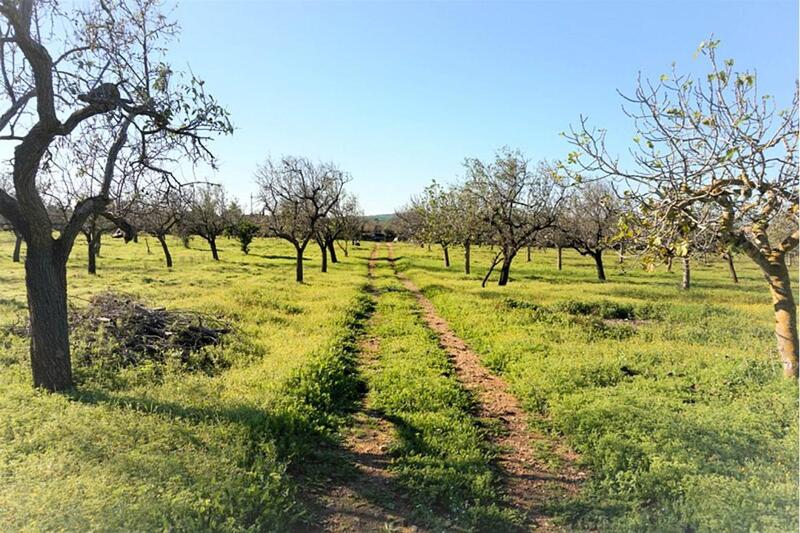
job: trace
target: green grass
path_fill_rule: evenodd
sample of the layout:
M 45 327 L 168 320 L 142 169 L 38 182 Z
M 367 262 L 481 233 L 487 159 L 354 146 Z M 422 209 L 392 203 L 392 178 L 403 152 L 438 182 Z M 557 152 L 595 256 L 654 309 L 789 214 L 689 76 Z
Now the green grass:
M 118 370 L 112 377 L 91 367 L 76 367 L 77 391 L 70 395 L 42 394 L 31 389 L 26 340 L 9 333 L 0 335 L 0 530 L 278 530 L 295 521 L 302 511 L 286 468 L 332 435 L 357 390 L 353 371 L 355 340 L 370 306 L 362 292 L 366 271 L 363 260 L 345 259 L 327 274 L 318 273 L 319 259 L 310 251 L 305 285 L 295 284 L 292 250 L 278 241 L 257 240 L 249 257 L 242 255 L 234 241 L 222 240 L 219 264 L 196 239 L 188 251 L 174 241 L 175 269 L 167 272 L 152 239 L 153 255 L 147 255 L 145 242 L 124 244 L 106 238 L 96 278 L 86 274 L 81 242 L 70 263 L 69 288 L 73 303 L 81 306 L 90 295 L 108 290 L 132 293 L 154 305 L 213 313 L 231 322 L 237 330 L 218 351 L 231 367 L 216 375 L 188 372 L 161 364 Z M 0 233 L 0 326 L 17 322 L 26 315 L 22 266 L 10 262 L 11 238 Z M 85 347 L 75 346 L 76 361 Z
M 378 364 L 364 376 L 369 388 L 368 405 L 381 413 L 395 425 L 396 435 L 391 452 L 393 456 L 392 466 L 403 493 L 409 496 L 420 518 L 435 529 L 465 528 L 471 530 L 514 529 L 517 525 L 515 513 L 503 508 L 497 485 L 498 480 L 490 465 L 494 454 L 486 442 L 484 433 L 471 415 L 473 400 L 458 381 L 448 356 L 439 346 L 437 336 L 424 324 L 416 298 L 399 283 L 386 259 L 386 248 L 381 248 L 383 260 L 378 261 L 375 284 L 378 295 L 372 333 L 380 338 Z
M 738 257 L 741 285 L 733 285 L 722 262 L 696 266 L 690 292 L 678 290 L 680 272 L 644 272 L 634 264 L 625 264 L 623 272 L 611 256 L 607 258 L 608 283 L 596 282 L 592 263 L 574 253 L 565 253 L 564 271 L 556 271 L 554 252 L 535 252 L 532 264 L 519 256 L 512 267 L 512 281 L 507 287 L 479 286 L 491 253 L 486 249 L 474 251 L 473 276 L 464 276 L 457 251 L 450 252 L 455 265 L 445 270 L 438 252 L 404 244 L 395 248 L 402 268 L 434 303 L 456 332 L 468 341 L 490 368 L 506 377 L 537 425 L 556 438 L 563 438 L 579 452 L 592 474 L 579 496 L 553 509 L 573 528 L 675 531 L 794 531 L 797 523 L 798 458 L 797 385 L 781 378 L 775 348 L 770 300 L 763 278 L 744 257 Z

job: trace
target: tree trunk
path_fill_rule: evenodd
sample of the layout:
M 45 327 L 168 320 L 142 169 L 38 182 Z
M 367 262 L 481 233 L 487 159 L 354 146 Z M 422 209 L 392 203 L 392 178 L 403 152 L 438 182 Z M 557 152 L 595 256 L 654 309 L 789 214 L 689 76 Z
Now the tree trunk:
M 775 332 L 779 354 L 783 367 L 784 376 L 788 378 L 798 378 L 798 343 L 797 310 L 791 286 L 791 278 L 783 255 L 779 255 L 769 261 L 765 275 L 769 284 L 775 313 Z
M 470 275 L 471 266 L 470 262 L 471 256 L 470 258 L 471 250 L 471 244 L 468 240 L 464 244 L 464 248 L 465 270 L 465 274 Z
M 667 272 L 672 272 L 673 261 L 673 257 L 671 255 L 667 260 Z
M 446 268 L 449 268 L 450 266 L 449 250 L 447 246 L 443 246 L 444 258 L 444 264 Z
M 339 262 L 336 254 L 335 245 L 334 246 L 335 240 L 333 239 L 327 241 L 327 245 L 328 251 L 330 257 L 330 261 L 335 264 Z
M 528 247 L 527 245 L 527 262 L 531 262 L 532 258 L 532 252 L 530 244 Z
M 210 246 L 212 254 L 213 259 L 217 261 L 219 261 L 219 257 L 217 248 L 216 243 L 216 238 L 213 236 L 209 237 L 207 240 Z
M 146 247 L 146 251 L 148 255 L 151 255 L 152 253 L 151 249 L 149 245 L 149 240 L 145 235 L 145 239 L 144 239 Z
M 683 276 L 681 285 L 681 289 L 686 290 L 690 289 L 690 280 L 691 276 L 690 265 L 690 258 L 687 256 L 682 258 L 683 264 Z
M 738 284 L 739 282 L 738 276 L 734 264 L 733 257 L 732 253 L 728 252 L 726 256 L 727 261 L 732 280 L 734 284 Z
M 591 254 L 595 261 L 598 279 L 601 281 L 605 281 L 606 279 L 602 257 L 602 250 L 598 250 L 598 251 Z
M 172 257 L 167 244 L 165 235 L 157 235 L 157 239 L 161 245 L 165 258 L 167 268 L 172 268 L 173 264 Z
M 50 242 L 42 244 L 28 244 L 25 266 L 28 303 L 31 333 L 30 354 L 34 387 L 41 387 L 50 391 L 63 391 L 73 386 L 71 369 L 67 307 L 66 254 L 58 253 L 54 248 L 54 242 L 49 238 Z
M 327 252 L 328 252 L 326 244 L 324 242 L 318 243 L 319 245 L 321 256 L 321 272 L 327 273 L 328 256 Z
M 87 240 L 88 264 L 87 269 L 88 273 L 94 275 L 96 274 L 96 248 L 95 244 L 92 239 L 92 236 L 88 235 L 86 236 Z
M 500 275 L 498 283 L 499 286 L 504 286 L 508 283 L 510 275 L 510 267 L 514 257 L 514 255 L 504 255 L 504 256 L 500 272 Z
M 303 282 L 303 255 L 304 249 L 300 247 L 296 246 L 296 282 L 301 283 Z
M 562 259 L 562 247 L 558 246 L 557 249 L 557 268 L 560 272 L 562 269 L 562 264 L 563 266 Z
M 20 262 L 20 258 L 21 246 L 23 239 L 21 234 L 15 232 L 15 244 L 12 258 L 13 262 L 18 263 Z
M 624 263 L 624 246 L 621 242 L 619 247 L 618 254 L 619 252 L 618 259 L 619 263 L 622 264 Z
M 95 250 L 95 254 L 97 257 L 101 257 L 102 233 L 98 231 L 94 233 L 92 239 Z

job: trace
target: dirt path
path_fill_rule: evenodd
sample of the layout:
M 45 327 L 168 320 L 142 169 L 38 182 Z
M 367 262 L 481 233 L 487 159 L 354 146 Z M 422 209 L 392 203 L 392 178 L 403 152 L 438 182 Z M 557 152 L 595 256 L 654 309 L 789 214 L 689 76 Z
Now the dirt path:
M 586 474 L 574 467 L 576 455 L 564 449 L 551 449 L 561 464 L 557 472 L 537 458 L 534 448 L 534 443 L 550 447 L 548 440 L 531 429 L 527 423 L 527 418 L 518 401 L 509 391 L 508 385 L 504 380 L 488 371 L 481 363 L 478 356 L 451 329 L 432 304 L 410 280 L 396 270 L 391 244 L 389 247 L 389 259 L 395 269 L 395 273 L 406 288 L 415 295 L 423 311 L 422 315 L 427 324 L 439 337 L 440 345 L 451 357 L 459 379 L 465 387 L 473 393 L 477 401 L 477 417 L 502 424 L 502 431 L 491 432 L 490 439 L 498 450 L 497 464 L 502 473 L 506 496 L 513 507 L 525 514 L 527 526 L 532 529 L 551 530 L 559 529 L 542 511 L 545 504 L 552 499 L 575 493 Z
M 388 454 L 389 445 L 393 439 L 393 426 L 364 403 L 361 408 L 353 417 L 352 424 L 344 438 L 341 449 L 337 451 L 338 461 L 353 467 L 341 476 L 337 476 L 320 488 L 320 494 L 315 495 L 314 502 L 310 504 L 312 515 L 306 524 L 311 530 L 332 532 L 375 531 L 419 532 L 424 530 L 408 521 L 412 509 L 407 506 L 402 495 L 396 493 L 392 481 L 393 473 L 388 469 L 391 459 Z M 377 364 L 380 339 L 368 333 L 371 329 L 368 325 L 367 334 L 360 344 L 360 363 L 363 368 L 369 368 Z M 369 261 L 368 274 L 370 281 L 368 292 L 375 292 L 371 282 L 374 278 L 378 247 L 374 247 Z

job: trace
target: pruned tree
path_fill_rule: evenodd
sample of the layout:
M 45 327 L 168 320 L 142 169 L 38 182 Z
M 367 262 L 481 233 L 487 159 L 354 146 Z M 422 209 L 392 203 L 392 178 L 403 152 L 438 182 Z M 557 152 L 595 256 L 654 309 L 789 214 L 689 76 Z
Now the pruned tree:
M 0 189 L 0 212 L 22 235 L 28 248 L 25 265 L 31 337 L 31 362 L 34 386 L 56 391 L 72 387 L 67 306 L 66 264 L 76 237 L 90 217 L 104 211 L 111 202 L 113 179 L 125 179 L 115 173 L 117 157 L 127 144 L 129 132 L 135 132 L 144 147 L 149 138 L 168 138 L 174 147 L 183 149 L 187 162 L 210 158 L 205 142 L 209 133 L 231 131 L 227 116 L 197 80 L 174 88 L 170 82 L 172 71 L 164 60 L 163 44 L 175 34 L 176 28 L 160 11 L 156 0 L 106 0 L 64 10 L 58 3 L 32 0 L 1 0 L 0 5 L 0 64 L 4 110 L 0 115 L 0 139 L 15 143 L 12 166 L 13 190 Z M 111 143 L 104 147 L 105 171 L 96 194 L 77 203 L 62 228 L 55 228 L 36 178 L 60 139 L 81 139 L 81 132 L 101 126 L 108 130 Z M 142 165 L 149 165 L 146 147 L 139 158 Z
M 612 246 L 612 239 L 618 232 L 618 223 L 621 212 L 621 205 L 616 195 L 609 185 L 598 182 L 589 182 L 578 187 L 566 202 L 557 220 L 559 244 L 572 248 L 582 255 L 591 257 L 595 263 L 598 280 L 605 281 L 606 277 L 603 261 L 603 252 Z
M 720 64 L 716 56 L 718 41 L 710 40 L 701 44 L 698 52 L 708 60 L 710 71 L 706 77 L 696 80 L 675 71 L 661 76 L 658 82 L 640 81 L 626 101 L 633 106 L 628 113 L 638 129 L 630 165 L 624 165 L 608 152 L 605 141 L 606 131 L 589 128 L 585 119 L 566 136 L 578 149 L 570 155 L 570 165 L 580 173 L 628 180 L 632 192 L 647 197 L 655 216 L 665 221 L 688 216 L 699 231 L 705 231 L 704 224 L 714 224 L 721 240 L 740 249 L 754 261 L 765 277 L 773 300 L 778 350 L 785 375 L 796 379 L 798 375 L 798 349 L 797 310 L 785 257 L 798 246 L 798 87 L 795 81 L 793 101 L 788 108 L 779 110 L 772 99 L 758 93 L 755 73 L 734 71 L 734 60 L 726 60 Z M 770 232 L 775 222 L 787 218 L 792 222 L 783 233 Z M 712 213 L 716 217 L 698 218 L 692 213 Z
M 496 265 L 502 264 L 498 284 L 502 286 L 508 283 L 512 261 L 521 248 L 531 242 L 537 234 L 554 226 L 559 208 L 565 197 L 565 189 L 554 167 L 542 162 L 532 169 L 529 161 L 518 150 L 500 149 L 492 163 L 485 163 L 477 159 L 466 159 L 467 186 L 476 195 L 480 213 L 491 234 L 491 239 L 500 247 L 483 281 L 484 286 Z
M 296 282 L 303 282 L 303 254 L 309 242 L 318 234 L 322 223 L 340 201 L 345 185 L 351 178 L 333 163 L 315 163 L 304 157 L 287 156 L 277 161 L 268 159 L 257 168 L 255 176 L 259 189 L 259 195 L 263 205 L 264 220 L 267 234 L 286 240 L 294 246 L 296 253 Z M 327 254 L 323 249 L 323 262 L 327 261 Z

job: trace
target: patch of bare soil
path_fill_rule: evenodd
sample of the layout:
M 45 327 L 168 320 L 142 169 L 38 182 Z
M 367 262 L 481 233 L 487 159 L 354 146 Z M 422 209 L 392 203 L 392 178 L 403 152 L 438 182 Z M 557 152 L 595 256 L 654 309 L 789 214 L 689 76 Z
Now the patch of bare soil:
M 318 490 L 314 502 L 310 505 L 312 514 L 306 525 L 308 529 L 333 532 L 374 531 L 418 532 L 424 530 L 409 521 L 412 511 L 402 495 L 397 493 L 392 482 L 393 475 L 389 468 L 391 460 L 389 450 L 393 437 L 393 426 L 377 412 L 371 410 L 364 404 L 353 417 L 352 424 L 344 438 L 341 449 L 337 451 L 341 463 L 353 466 L 355 470 L 346 473 L 341 479 L 333 478 Z M 368 334 L 360 343 L 360 363 L 365 369 L 376 365 L 380 342 L 379 338 Z M 378 247 L 373 249 L 369 264 L 369 279 L 373 279 Z M 369 292 L 373 291 L 370 283 Z
M 410 280 L 395 269 L 395 273 L 406 288 L 416 296 L 422 310 L 422 315 L 428 326 L 438 335 L 440 345 L 450 356 L 460 381 L 474 396 L 477 401 L 477 416 L 491 423 L 501 423 L 500 431 L 490 431 L 490 440 L 498 451 L 496 462 L 503 478 L 505 492 L 511 506 L 524 514 L 527 526 L 532 529 L 543 530 L 560 530 L 543 511 L 547 503 L 557 498 L 576 493 L 587 474 L 575 466 L 577 455 L 563 446 L 554 444 L 544 436 L 532 430 L 527 423 L 527 418 L 518 401 L 509 391 L 508 384 L 501 378 L 489 372 L 481 363 L 478 356 L 452 331 L 447 323 L 438 313 L 433 305 Z M 545 448 L 557 458 L 558 467 L 552 467 L 541 460 L 536 452 L 537 448 Z M 392 248 L 389 244 L 389 259 L 394 267 Z

